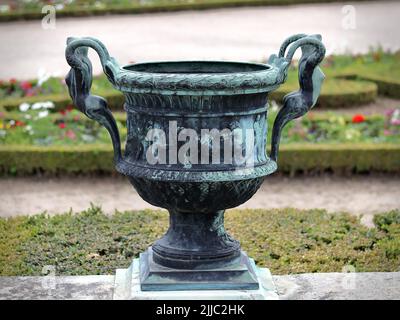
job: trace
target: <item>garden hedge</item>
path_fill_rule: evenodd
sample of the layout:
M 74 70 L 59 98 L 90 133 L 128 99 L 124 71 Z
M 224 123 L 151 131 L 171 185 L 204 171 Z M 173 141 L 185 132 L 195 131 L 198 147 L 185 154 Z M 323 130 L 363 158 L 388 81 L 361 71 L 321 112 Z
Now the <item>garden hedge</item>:
M 351 80 L 330 78 L 332 79 L 326 79 L 322 87 L 321 93 L 315 107 L 325 109 L 336 109 L 349 107 L 374 102 L 378 94 L 378 87 L 374 82 L 366 81 L 357 81 Z M 296 82 L 291 81 L 283 85 L 275 91 L 270 94 L 270 99 L 275 100 L 280 103 L 285 95 L 293 91 L 298 90 L 297 80 Z
M 278 164 L 280 172 L 293 174 L 300 173 L 311 174 L 325 172 L 332 172 L 338 174 L 373 172 L 400 173 L 400 145 L 394 144 L 375 144 L 371 143 L 349 144 L 293 144 L 281 145 Z M 0 145 L 0 174 L 5 175 L 56 174 L 96 174 L 101 173 L 110 174 L 115 172 L 112 160 L 113 156 L 111 146 L 103 145 L 84 145 L 69 147 L 51 146 L 47 147 L 16 145 Z
M 359 272 L 399 271 L 400 259 L 400 211 L 396 210 L 378 215 L 374 217 L 375 228 L 368 228 L 362 225 L 357 217 L 342 213 L 328 213 L 323 210 L 300 210 L 292 209 L 270 210 L 229 210 L 226 215 L 226 229 L 241 242 L 242 247 L 259 266 L 268 267 L 275 274 L 283 274 L 313 272 L 342 272 L 343 267 L 351 265 Z M 93 207 L 86 211 L 75 214 L 69 213 L 50 217 L 44 214 L 9 218 L 0 218 L 0 276 L 23 275 L 41 275 L 44 265 L 55 265 L 57 275 L 114 274 L 116 268 L 127 268 L 134 257 L 136 257 L 165 232 L 168 225 L 168 213 L 160 210 L 154 211 L 148 210 L 129 212 L 118 212 L 111 216 L 106 216 L 99 208 Z
M 68 8 L 57 11 L 57 17 L 78 17 L 96 15 L 119 14 L 134 14 L 160 12 L 165 12 L 189 10 L 199 10 L 214 9 L 228 7 L 253 6 L 286 5 L 290 5 L 318 3 L 339 2 L 344 2 L 339 0 L 204 0 L 200 2 L 190 1 L 183 3 L 179 3 L 166 0 L 164 3 L 155 3 L 146 5 L 142 5 L 133 3 L 130 5 L 117 5 L 109 6 L 105 8 L 101 8 L 93 6 L 86 8 Z M 42 19 L 44 15 L 40 10 L 28 10 L 24 11 L 13 11 L 0 13 L 0 22 L 5 22 L 17 20 L 23 20 Z M 351 2 L 358 1 L 367 1 L 365 0 L 354 0 Z
M 367 81 L 375 83 L 378 91 L 378 95 L 385 96 L 397 99 L 400 99 L 400 80 L 392 79 L 382 76 L 371 74 L 365 74 L 361 73 L 353 74 L 347 74 L 345 73 L 336 77 L 345 79 Z
M 331 109 L 347 107 L 371 102 L 376 99 L 378 90 L 376 83 L 365 81 L 357 81 L 342 79 L 328 79 L 323 87 L 316 106 L 318 108 Z M 17 110 L 20 104 L 24 102 L 31 104 L 36 102 L 49 101 L 53 102 L 56 110 L 64 109 L 72 103 L 70 96 L 66 93 L 61 94 L 43 95 L 19 98 L 7 98 L 0 101 L 0 107 L 8 111 Z M 112 110 L 122 110 L 125 99 L 121 92 L 112 89 L 110 90 L 96 90 L 94 93 L 103 97 L 107 100 L 108 104 Z M 298 85 L 297 81 L 292 81 L 283 85 L 275 91 L 270 94 L 270 99 L 275 100 L 279 103 L 282 101 L 284 95 L 292 91 L 298 90 Z

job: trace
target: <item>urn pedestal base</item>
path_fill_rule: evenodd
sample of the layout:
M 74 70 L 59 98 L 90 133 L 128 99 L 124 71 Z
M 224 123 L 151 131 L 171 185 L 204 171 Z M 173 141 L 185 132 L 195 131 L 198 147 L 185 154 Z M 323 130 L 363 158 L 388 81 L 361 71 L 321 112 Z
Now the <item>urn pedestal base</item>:
M 226 265 L 215 268 L 177 269 L 162 266 L 154 261 L 152 246 L 147 251 L 141 254 L 139 260 L 139 268 L 141 291 L 159 291 L 204 290 L 255 290 L 259 289 L 255 267 L 245 253 L 241 252 L 239 257 L 234 261 Z
M 117 269 L 115 279 L 113 300 L 118 300 L 275 300 L 279 299 L 270 271 L 266 268 L 258 268 L 252 259 L 247 258 L 254 272 L 257 285 L 257 289 L 250 290 L 242 289 L 229 289 L 219 290 L 215 289 L 201 290 L 174 290 L 170 289 L 166 291 L 145 291 L 141 289 L 140 270 L 140 259 L 134 259 L 131 265 L 128 269 Z M 183 270 L 175 270 L 180 273 Z

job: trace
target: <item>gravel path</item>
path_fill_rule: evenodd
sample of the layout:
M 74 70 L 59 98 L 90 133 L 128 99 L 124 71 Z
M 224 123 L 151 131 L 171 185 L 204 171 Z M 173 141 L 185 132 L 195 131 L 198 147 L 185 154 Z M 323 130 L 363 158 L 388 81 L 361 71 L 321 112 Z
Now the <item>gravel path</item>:
M 267 178 L 265 183 L 253 198 L 240 207 L 245 208 L 276 208 L 295 207 L 301 209 L 324 208 L 330 211 L 346 211 L 356 214 L 363 214 L 362 222 L 371 226 L 373 214 L 382 211 L 400 208 L 400 177 L 376 176 L 366 177 L 358 176 L 349 178 L 335 177 L 320 177 L 290 178 L 277 176 Z M 33 214 L 45 211 L 51 214 L 68 211 L 71 207 L 74 211 L 83 210 L 90 206 L 91 202 L 102 206 L 105 212 L 110 214 L 117 210 L 125 210 L 155 208 L 142 200 L 130 185 L 127 179 L 115 177 L 111 178 L 84 178 L 80 177 L 58 179 L 28 178 L 0 179 L 0 217 L 7 217 L 15 215 Z
M 106 45 L 110 52 L 122 64 L 134 61 L 173 59 L 185 60 L 194 59 L 259 60 L 277 52 L 282 42 L 287 36 L 301 32 L 322 34 L 328 53 L 337 53 L 349 50 L 353 52 L 367 52 L 371 46 L 381 45 L 386 49 L 400 49 L 400 39 L 396 34 L 400 12 L 400 1 L 371 1 L 373 2 L 320 4 L 291 6 L 234 8 L 214 10 L 98 17 L 68 18 L 56 20 L 56 30 L 42 30 L 41 21 L 0 23 L 0 61 L 4 61 L 0 69 L 0 78 L 35 78 L 39 68 L 44 68 L 48 71 L 60 75 L 65 75 L 68 69 L 64 56 L 65 43 L 67 36 L 92 36 L 101 39 Z M 355 9 L 355 29 L 344 29 L 345 15 L 342 11 L 344 5 L 353 5 Z M 96 57 L 94 66 L 96 73 L 101 71 Z

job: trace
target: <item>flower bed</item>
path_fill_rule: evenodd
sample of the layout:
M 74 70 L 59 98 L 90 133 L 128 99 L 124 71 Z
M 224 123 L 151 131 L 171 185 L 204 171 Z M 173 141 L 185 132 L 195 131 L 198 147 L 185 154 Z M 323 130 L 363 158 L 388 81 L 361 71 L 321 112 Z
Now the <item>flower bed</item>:
M 112 152 L 110 139 L 106 130 L 77 111 L 70 108 L 51 114 L 52 104 L 48 103 L 21 104 L 21 112 L 0 113 L 0 174 L 16 174 L 20 175 L 40 173 L 55 174 L 77 174 L 108 173 L 115 172 L 112 162 Z M 284 131 L 279 162 L 280 172 L 317 172 L 332 171 L 336 173 L 349 172 L 400 172 L 400 109 L 388 111 L 386 116 L 366 116 L 359 114 L 352 116 L 344 116 L 333 113 L 317 114 L 313 113 L 290 123 Z M 125 113 L 115 113 L 122 139 L 126 138 Z M 269 117 L 269 127 L 272 128 L 275 106 L 271 106 L 271 113 Z
M 398 271 L 400 263 L 400 211 L 394 211 L 375 216 L 374 220 L 376 227 L 370 229 L 362 225 L 356 217 L 347 214 L 329 213 L 323 210 L 312 210 L 302 211 L 293 209 L 277 210 L 230 210 L 226 215 L 226 225 L 228 232 L 240 241 L 243 249 L 256 261 L 257 265 L 270 268 L 274 274 L 282 274 L 312 272 L 341 272 L 343 267 L 351 265 L 357 272 L 374 271 Z M 54 265 L 58 275 L 113 274 L 116 268 L 125 268 L 142 252 L 166 231 L 168 223 L 168 216 L 166 212 L 149 210 L 130 212 L 120 212 L 108 217 L 98 208 L 92 208 L 77 214 L 68 213 L 49 217 L 43 214 L 30 217 L 0 218 L 0 275 L 41 275 L 43 265 Z
M 0 113 L 0 144 L 9 145 L 15 144 L 22 145 L 35 145 L 39 146 L 56 145 L 99 144 L 108 144 L 110 140 L 106 131 L 95 122 L 89 120 L 85 117 L 71 105 L 57 112 L 52 112 L 55 106 L 51 101 L 31 104 L 24 103 L 19 106 L 20 112 L 6 112 Z M 282 143 L 357 143 L 361 142 L 374 143 L 400 143 L 400 108 L 392 110 L 387 110 L 386 116 L 365 116 L 357 113 L 353 117 L 332 113 L 317 114 L 312 112 L 303 117 L 288 124 L 282 138 Z M 126 117 L 125 113 L 115 113 L 123 141 L 127 135 L 125 125 Z M 268 124 L 271 129 L 278 107 L 275 103 L 271 103 L 268 120 Z

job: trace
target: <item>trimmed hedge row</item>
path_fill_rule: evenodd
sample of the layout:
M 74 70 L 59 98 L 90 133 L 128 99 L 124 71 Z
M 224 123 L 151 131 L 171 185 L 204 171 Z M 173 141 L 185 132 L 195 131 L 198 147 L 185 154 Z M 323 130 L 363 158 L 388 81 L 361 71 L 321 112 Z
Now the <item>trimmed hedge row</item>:
M 330 87 L 323 87 L 322 91 L 317 103 L 317 107 L 327 109 L 342 108 L 371 102 L 376 99 L 378 91 L 376 83 L 365 81 L 356 81 L 341 79 L 336 79 L 328 83 Z M 32 104 L 36 102 L 49 101 L 53 102 L 56 110 L 64 109 L 73 102 L 67 93 L 62 94 L 57 94 L 18 98 L 10 98 L 4 99 L 0 102 L 0 106 L 7 111 L 11 111 L 16 109 L 24 102 Z M 112 110 L 122 110 L 125 99 L 121 92 L 114 90 L 96 90 L 95 94 L 103 97 L 107 100 L 108 104 Z M 284 96 L 291 91 L 298 90 L 298 84 L 297 83 L 287 83 L 270 94 L 270 99 L 281 102 Z
M 345 213 L 329 213 L 324 210 L 301 210 L 286 208 L 278 210 L 228 210 L 225 216 L 225 223 L 227 231 L 240 241 L 243 249 L 254 259 L 257 265 L 267 267 L 275 274 L 286 274 L 310 272 L 341 272 L 344 266 L 352 265 L 357 272 L 398 271 L 400 263 L 400 210 L 395 210 L 374 216 L 375 228 L 368 228 L 362 225 L 359 218 Z M 133 257 L 137 257 L 158 238 L 164 234 L 168 227 L 168 213 L 160 210 L 149 210 L 117 212 L 111 216 L 106 214 L 98 207 L 93 206 L 85 211 L 51 216 L 44 214 L 7 218 L 0 218 L 0 276 L 32 276 L 41 275 L 45 265 L 54 265 L 58 275 L 114 274 L 116 268 L 125 268 L 129 266 Z
M 381 172 L 400 173 L 400 145 L 394 144 L 375 144 L 361 143 L 359 144 L 294 144 L 282 145 L 278 163 L 280 172 L 293 174 L 298 173 L 309 173 L 332 172 L 339 174 L 344 174 L 370 172 Z M 115 173 L 111 146 L 105 145 L 85 145 L 70 147 L 53 146 L 49 147 L 15 145 L 13 146 L 0 146 L 0 175 L 25 175 L 42 173 L 49 174 L 72 174 Z
M 69 8 L 57 11 L 57 17 L 78 17 L 96 15 L 119 14 L 134 14 L 160 12 L 167 12 L 189 10 L 199 10 L 214 9 L 228 7 L 253 6 L 288 5 L 314 3 L 343 2 L 339 0 L 206 0 L 201 2 L 197 2 L 175 3 L 166 1 L 165 3 L 151 4 L 148 5 L 132 4 L 130 6 L 116 5 L 104 8 L 97 8 L 93 6 L 89 8 Z M 25 11 L 13 11 L 0 14 L 0 22 L 5 22 L 19 20 L 25 20 L 42 19 L 45 15 L 41 13 L 41 10 L 27 10 Z M 351 2 L 358 1 L 368 1 L 366 0 L 354 0 Z
M 334 79 L 334 81 L 326 81 L 325 85 L 322 86 L 322 90 L 315 107 L 325 109 L 336 109 L 349 107 L 373 102 L 377 98 L 378 92 L 377 83 L 366 81 L 356 81 L 341 79 Z M 276 100 L 277 102 L 281 102 L 284 96 L 289 93 L 298 89 L 298 84 L 297 83 L 287 83 L 275 91 L 270 94 L 270 99 Z
M 369 81 L 375 83 L 377 87 L 379 95 L 400 99 L 400 82 L 392 79 L 387 79 L 381 76 L 371 74 L 367 75 L 360 73 L 358 74 L 344 74 L 337 77 L 340 78 L 352 80 L 356 80 Z

